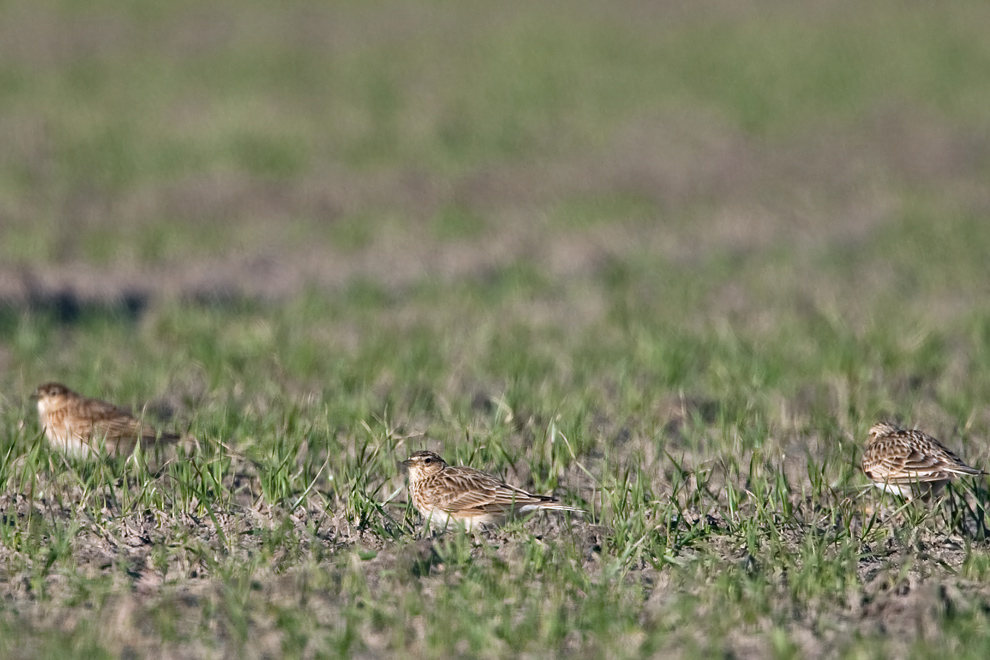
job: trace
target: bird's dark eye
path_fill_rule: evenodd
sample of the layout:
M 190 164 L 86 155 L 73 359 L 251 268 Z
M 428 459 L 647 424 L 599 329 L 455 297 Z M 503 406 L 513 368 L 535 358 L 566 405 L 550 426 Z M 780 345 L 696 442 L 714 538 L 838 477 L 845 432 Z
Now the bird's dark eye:
M 426 459 L 425 457 L 424 463 L 428 465 L 432 463 L 433 461 L 433 459 L 429 457 L 427 457 Z

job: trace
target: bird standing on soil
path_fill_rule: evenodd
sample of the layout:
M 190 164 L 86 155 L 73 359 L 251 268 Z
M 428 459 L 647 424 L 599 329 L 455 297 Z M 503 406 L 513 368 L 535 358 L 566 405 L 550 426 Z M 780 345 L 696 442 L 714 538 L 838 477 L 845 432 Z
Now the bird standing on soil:
M 861 460 L 862 469 L 878 488 L 910 498 L 913 492 L 925 491 L 936 493 L 947 483 L 963 475 L 977 475 L 986 474 L 981 470 L 968 466 L 955 454 L 942 445 L 939 441 L 919 430 L 903 429 L 888 423 L 879 423 L 870 428 L 870 437 Z
M 160 433 L 134 417 L 127 411 L 107 402 L 79 395 L 60 383 L 53 383 L 40 385 L 32 396 L 37 401 L 40 423 L 50 444 L 57 449 L 69 455 L 87 458 L 98 456 L 129 456 L 139 443 L 144 450 L 179 442 L 181 436 L 170 433 Z
M 584 512 L 580 509 L 563 505 L 555 497 L 536 495 L 510 485 L 493 476 L 469 467 L 449 466 L 438 454 L 428 451 L 417 451 L 401 463 L 409 471 L 409 493 L 414 506 L 426 519 L 428 524 L 441 529 L 450 526 L 461 526 L 469 530 L 479 525 L 499 524 L 509 516 L 544 509 L 559 511 Z

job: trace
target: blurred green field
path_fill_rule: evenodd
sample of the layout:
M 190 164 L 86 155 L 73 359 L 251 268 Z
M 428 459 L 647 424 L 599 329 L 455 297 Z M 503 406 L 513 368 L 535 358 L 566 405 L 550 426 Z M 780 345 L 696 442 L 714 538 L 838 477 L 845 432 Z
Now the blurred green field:
M 980 521 L 987 483 L 969 483 L 935 506 L 879 500 L 855 467 L 869 426 L 884 418 L 924 428 L 976 466 L 990 467 L 990 177 L 990 4 L 965 0 L 935 7 L 924 3 L 498 3 L 403 2 L 82 3 L 66 1 L 0 5 L 0 529 L 0 657 L 366 657 L 985 658 L 990 650 L 990 549 Z M 195 434 L 205 450 L 158 473 L 133 465 L 75 463 L 48 451 L 27 395 L 48 379 L 133 408 L 162 427 Z M 589 510 L 587 517 L 538 516 L 478 535 L 425 535 L 405 498 L 395 461 L 422 447 Z

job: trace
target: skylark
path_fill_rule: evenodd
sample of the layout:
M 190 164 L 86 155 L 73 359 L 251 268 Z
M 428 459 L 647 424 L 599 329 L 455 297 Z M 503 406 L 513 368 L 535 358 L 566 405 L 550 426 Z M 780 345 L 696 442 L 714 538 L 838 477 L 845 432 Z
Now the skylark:
M 39 386 L 33 396 L 37 401 L 40 423 L 50 444 L 57 449 L 71 456 L 90 458 L 98 455 L 115 456 L 129 456 L 139 443 L 144 450 L 178 442 L 181 436 L 170 433 L 160 433 L 132 416 L 129 412 L 110 403 L 80 395 L 61 384 L 52 382 Z
M 878 488 L 910 498 L 913 492 L 937 493 L 945 484 L 963 475 L 982 475 L 983 471 L 969 466 L 937 440 L 921 431 L 912 429 L 903 429 L 887 423 L 878 423 L 869 430 L 870 437 L 861 460 L 862 469 Z
M 496 477 L 469 467 L 449 466 L 438 454 L 428 451 L 417 451 L 401 463 L 409 471 L 409 492 L 414 506 L 432 526 L 439 528 L 456 525 L 470 530 L 478 525 L 499 524 L 509 516 L 544 509 L 560 511 L 584 512 L 580 509 L 563 505 L 555 497 L 536 495 L 507 484 Z

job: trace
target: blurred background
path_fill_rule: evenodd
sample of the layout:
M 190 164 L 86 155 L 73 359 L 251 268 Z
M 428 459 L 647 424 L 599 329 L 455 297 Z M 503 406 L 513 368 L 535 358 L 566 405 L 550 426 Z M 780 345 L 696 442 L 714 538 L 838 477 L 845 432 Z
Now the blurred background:
M 598 3 L 299 2 L 171 3 L 165 8 L 139 3 L 66 1 L 4 6 L 0 28 L 2 295 L 8 300 L 24 294 L 26 272 L 44 290 L 68 286 L 89 297 L 125 288 L 183 293 L 221 287 L 253 295 L 288 296 L 309 282 L 335 286 L 359 276 L 393 285 L 423 276 L 468 277 L 522 258 L 558 270 L 580 270 L 604 255 L 638 249 L 685 264 L 714 251 L 738 254 L 767 249 L 800 250 L 831 242 L 850 247 L 912 221 L 947 227 L 985 220 L 990 89 L 984 3 L 959 2 L 948 8 L 915 3 L 618 2 L 604 10 Z
M 288 304 L 340 302 L 339 314 L 316 314 L 288 379 L 321 376 L 304 365 L 327 350 L 359 350 L 365 329 L 353 326 L 355 305 L 394 310 L 367 328 L 428 324 L 439 337 L 458 334 L 456 312 L 426 320 L 451 300 L 481 299 L 469 324 L 514 322 L 531 332 L 550 326 L 560 331 L 663 327 L 718 336 L 725 329 L 751 340 L 775 339 L 790 322 L 811 349 L 825 341 L 814 327 L 855 339 L 871 328 L 904 323 L 907 346 L 924 346 L 928 333 L 958 322 L 965 335 L 984 322 L 990 276 L 990 111 L 990 9 L 985 3 L 725 2 L 393 2 L 82 3 L 68 0 L 5 4 L 0 11 L 0 361 L 8 385 L 27 391 L 45 372 L 90 374 L 93 363 L 114 365 L 113 351 L 53 360 L 67 348 L 45 330 L 104 318 L 143 321 L 149 311 L 225 304 L 280 304 L 275 330 L 245 330 L 244 346 L 270 350 L 301 317 Z M 671 387 L 686 384 L 677 373 L 665 377 Z

